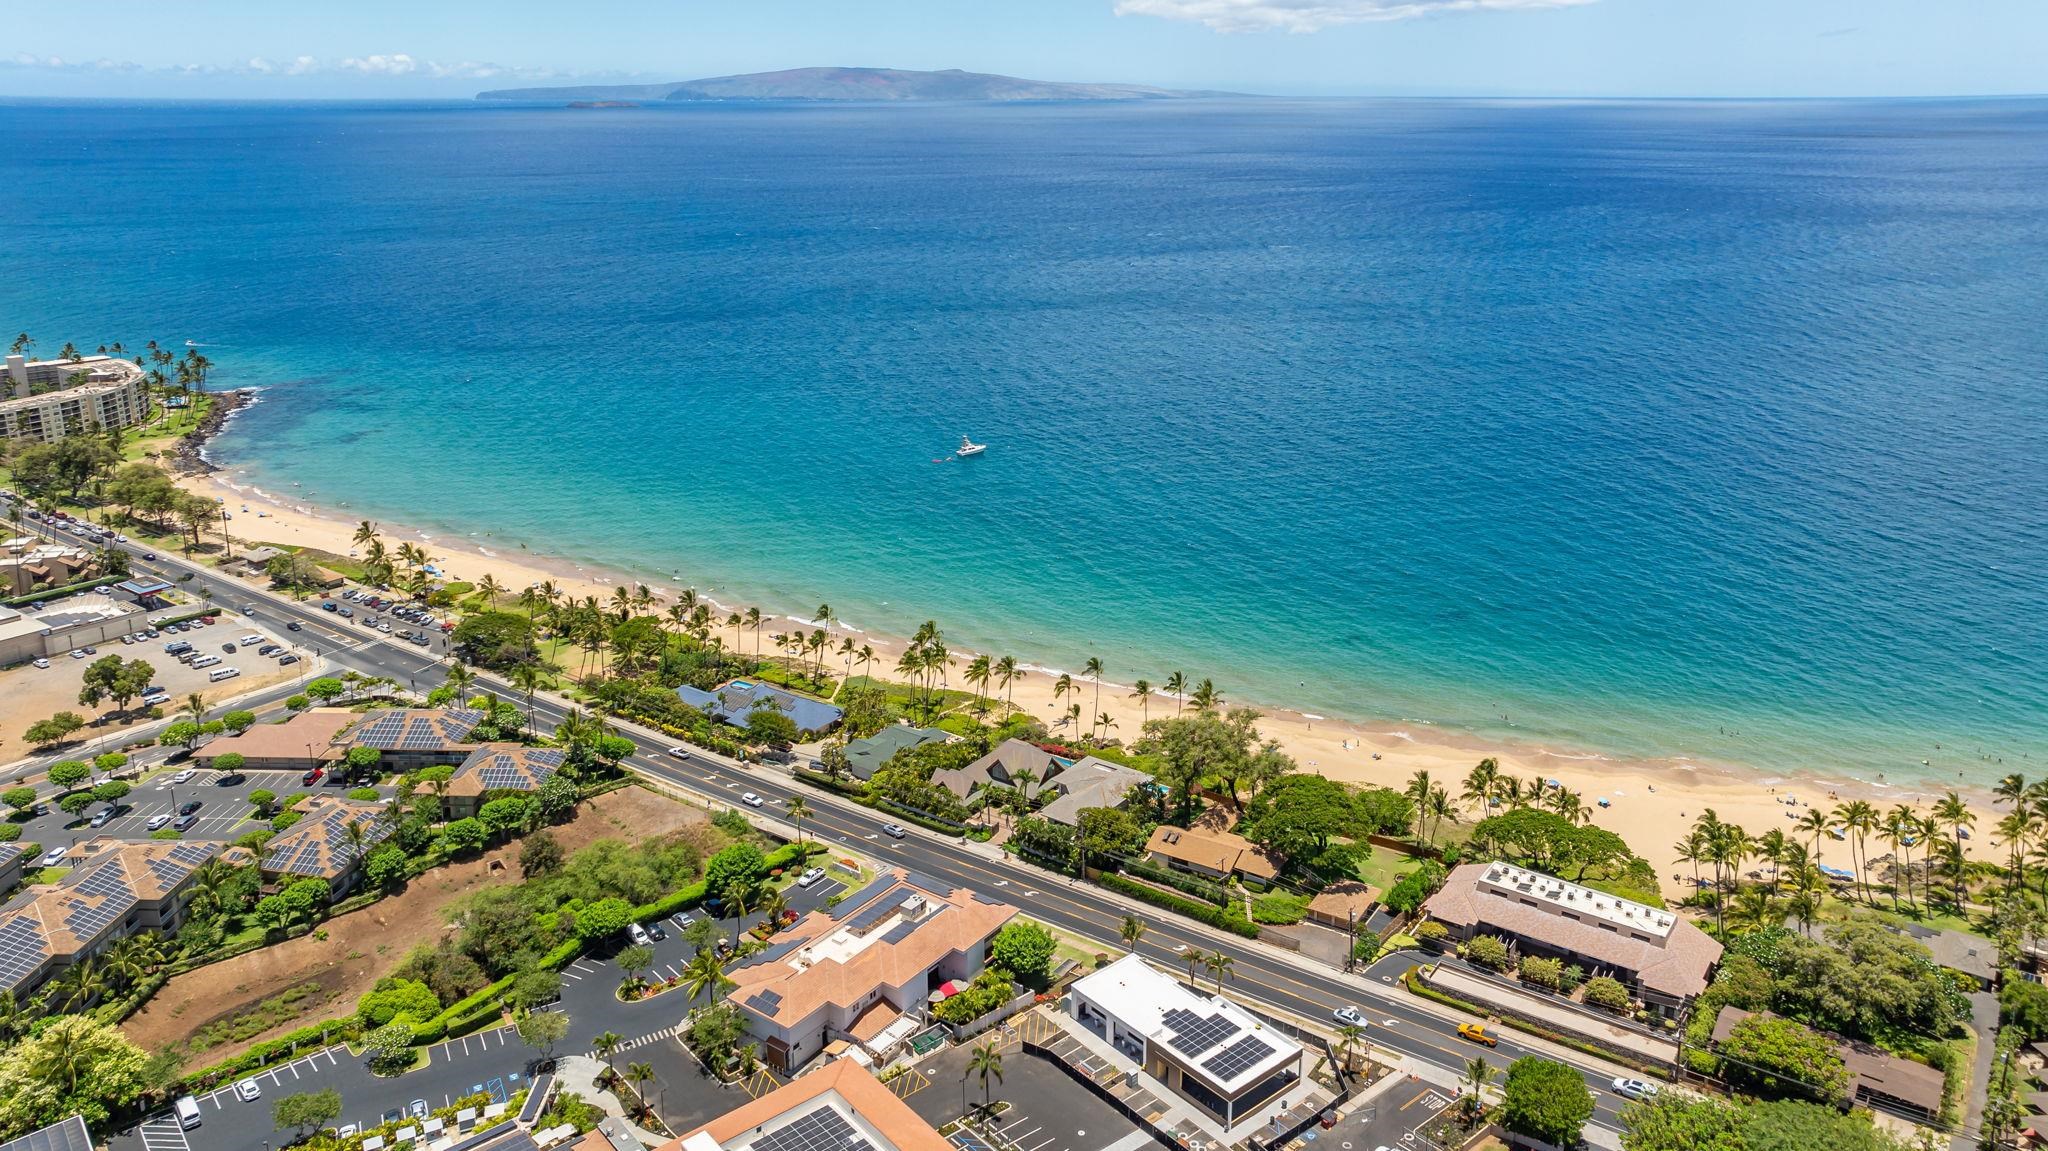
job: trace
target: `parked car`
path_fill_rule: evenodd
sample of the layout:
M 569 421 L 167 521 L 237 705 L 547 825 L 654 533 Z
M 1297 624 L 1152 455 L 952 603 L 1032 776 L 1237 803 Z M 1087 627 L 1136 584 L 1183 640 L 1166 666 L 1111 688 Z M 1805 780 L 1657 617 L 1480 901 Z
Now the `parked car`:
M 180 771 L 173 775 L 170 782 L 175 785 L 186 783 L 196 776 L 196 769 L 187 768 Z
M 38 657 L 33 661 L 33 665 L 39 669 L 48 669 L 51 665 L 47 658 Z
M 46 868 L 59 866 L 65 858 L 68 849 L 60 846 L 51 849 L 42 857 L 41 866 Z
M 117 809 L 113 806 L 108 806 L 95 813 L 90 822 L 90 826 L 95 829 L 103 827 L 113 819 Z
M 323 601 L 321 605 L 321 610 L 329 612 L 339 612 L 339 605 L 331 601 Z
M 308 770 L 302 777 L 302 784 L 310 786 L 318 783 L 324 775 L 324 769 L 317 766 Z
M 1626 1077 L 1617 1077 L 1612 1082 L 1613 1090 L 1627 1099 L 1636 1100 L 1654 1098 L 1662 1090 L 1658 1084 L 1636 1078 Z
M 425 1120 L 430 1116 L 430 1109 L 425 1099 L 414 1099 L 408 1106 L 407 1111 L 414 1119 Z
M 172 821 L 173 817 L 170 813 L 160 813 L 151 817 L 146 824 L 146 830 L 153 831 L 162 829 Z
M 196 814 L 186 814 L 173 821 L 172 828 L 180 832 L 188 830 L 196 823 L 198 818 Z
M 687 930 L 695 921 L 693 916 L 686 912 L 678 912 L 671 916 L 671 922 L 680 930 Z
M 645 927 L 638 923 L 631 923 L 627 929 L 627 934 L 632 943 L 645 946 L 651 943 L 651 937 Z
M 222 652 L 229 654 L 234 654 L 237 650 L 237 645 L 233 642 L 222 644 Z
M 666 930 L 658 921 L 648 925 L 648 933 L 655 942 L 659 942 L 666 941 L 668 937 Z
M 904 839 L 907 835 L 907 831 L 899 825 L 891 823 L 883 825 L 881 829 L 884 834 L 896 839 Z
M 178 810 L 180 815 L 191 815 L 203 806 L 203 801 L 199 800 L 191 800 L 180 806 Z
M 278 662 L 281 666 L 292 664 L 299 662 L 299 657 L 293 654 L 286 653 L 279 656 Z
M 236 1083 L 234 1089 L 236 1095 L 246 1103 L 258 1099 L 261 1095 L 260 1085 L 252 1078 L 246 1078 Z
M 807 888 L 817 882 L 824 877 L 825 873 L 821 867 L 811 867 L 802 873 L 795 883 L 801 888 Z

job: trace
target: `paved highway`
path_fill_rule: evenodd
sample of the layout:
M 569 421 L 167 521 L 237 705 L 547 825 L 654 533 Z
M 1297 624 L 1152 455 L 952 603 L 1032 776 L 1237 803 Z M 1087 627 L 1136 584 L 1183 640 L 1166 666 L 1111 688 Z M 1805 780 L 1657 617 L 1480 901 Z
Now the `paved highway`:
M 775 814 L 791 795 L 802 794 L 814 814 L 805 821 L 806 832 L 948 882 L 997 896 L 1066 934 L 1100 941 L 1117 940 L 1123 915 L 1134 910 L 1149 924 L 1138 951 L 1170 969 L 1185 966 L 1178 956 L 1189 947 L 1229 954 L 1235 962 L 1226 989 L 1233 997 L 1327 1025 L 1335 1007 L 1355 1004 L 1371 1019 L 1370 1043 L 1462 1075 L 1467 1060 L 1482 1055 L 1498 1068 L 1527 1054 L 1565 1061 L 1583 1074 L 1597 1096 L 1596 1125 L 1618 1130 L 1617 1111 L 1626 1103 L 1609 1088 L 1613 1077 L 1628 1071 L 1550 1045 L 1528 1042 L 1510 1030 L 1491 1052 L 1455 1035 L 1456 1013 L 1409 995 L 1394 982 L 1409 961 L 1396 954 L 1359 974 L 1346 974 L 1321 964 L 1239 939 L 1004 858 L 978 853 L 964 843 L 913 827 L 902 841 L 881 834 L 886 816 L 757 767 L 751 768 L 695 748 L 680 760 L 665 754 L 672 742 L 626 725 L 617 725 L 640 749 L 627 765 L 646 777 L 735 806 L 743 789 L 762 795 Z M 315 602 L 299 603 L 174 558 L 138 559 L 135 566 L 181 584 L 190 594 L 209 587 L 216 603 L 253 605 L 258 619 L 300 622 L 302 642 L 315 643 L 333 664 L 427 689 L 441 680 L 446 667 L 436 654 L 341 624 Z M 567 714 L 570 705 L 543 695 L 533 701 L 537 721 L 550 728 Z M 514 700 L 523 694 L 488 674 L 477 681 Z

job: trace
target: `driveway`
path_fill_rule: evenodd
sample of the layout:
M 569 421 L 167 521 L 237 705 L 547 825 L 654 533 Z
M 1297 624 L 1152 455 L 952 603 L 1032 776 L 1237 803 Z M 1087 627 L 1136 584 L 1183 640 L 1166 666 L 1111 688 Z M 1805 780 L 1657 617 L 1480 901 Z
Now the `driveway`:
M 996 1120 L 996 1141 L 1008 1151 L 1103 1151 L 1134 1133 L 1133 1126 L 1123 1115 L 1048 1060 L 1025 1053 L 1012 1036 L 1003 1050 L 1002 1077 L 989 1082 L 991 1100 L 1009 1105 Z M 909 1092 L 906 1101 L 920 1117 L 937 1127 L 961 1117 L 963 1106 L 979 1107 L 983 1097 L 979 1078 L 966 1071 L 972 1048 L 955 1045 L 918 1062 L 896 1089 Z

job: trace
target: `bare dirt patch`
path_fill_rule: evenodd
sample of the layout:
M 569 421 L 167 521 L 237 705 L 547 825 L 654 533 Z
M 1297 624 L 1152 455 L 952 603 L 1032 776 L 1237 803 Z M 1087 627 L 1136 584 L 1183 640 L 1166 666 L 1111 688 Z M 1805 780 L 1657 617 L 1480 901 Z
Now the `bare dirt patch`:
M 260 1042 L 319 1019 L 341 1015 L 416 946 L 433 943 L 450 932 L 443 914 L 449 906 L 480 887 L 517 882 L 518 841 L 467 862 L 442 867 L 415 880 L 406 891 L 325 923 L 320 931 L 198 969 L 174 978 L 121 1027 L 130 1039 L 147 1051 L 180 1045 L 209 1024 L 240 1015 L 294 987 L 316 981 L 325 994 L 300 1001 L 304 1011 L 257 1034 L 192 1053 L 191 1066 L 204 1066 L 226 1059 Z M 587 800 L 574 820 L 551 830 L 566 852 L 607 837 L 638 841 L 708 822 L 704 812 L 635 786 Z

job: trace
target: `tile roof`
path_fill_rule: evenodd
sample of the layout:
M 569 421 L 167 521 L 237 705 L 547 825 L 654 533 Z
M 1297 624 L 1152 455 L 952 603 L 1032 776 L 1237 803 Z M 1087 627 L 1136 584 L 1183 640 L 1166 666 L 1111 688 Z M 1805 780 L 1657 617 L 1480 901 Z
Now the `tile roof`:
M 993 784 L 1010 787 L 1021 772 L 1029 770 L 1037 780 L 1034 790 L 1051 782 L 1069 765 L 1069 761 L 1026 741 L 1009 738 L 985 755 L 960 768 L 934 772 L 931 782 L 946 788 L 964 800 L 978 787 Z
M 795 1120 L 827 1106 L 856 1118 L 886 1145 L 876 1151 L 958 1151 L 890 1089 L 852 1059 L 840 1059 L 761 1096 L 660 1147 L 655 1151 L 745 1151 L 761 1140 L 770 1139 Z
M 1981 980 L 1992 980 L 1997 973 L 1998 947 L 1992 940 L 1950 929 L 1937 929 L 1909 923 L 1897 928 L 1927 947 L 1936 963 L 1944 967 L 1963 972 Z
M 486 717 L 481 710 L 469 708 L 395 708 L 370 711 L 346 736 L 344 742 L 352 746 L 364 746 L 392 752 L 439 752 L 471 749 L 468 739 Z
M 1149 784 L 1152 777 L 1140 770 L 1089 756 L 1061 770 L 1053 785 L 1059 796 L 1039 809 L 1041 818 L 1072 826 L 1077 824 L 1080 811 L 1086 808 L 1107 808 L 1121 806 L 1133 787 Z
M 1257 878 L 1272 879 L 1279 874 L 1281 859 L 1233 832 L 1203 828 L 1187 829 L 1159 824 L 1144 849 L 1148 853 L 1220 873 L 1240 873 Z
M 1489 864 L 1461 864 L 1451 872 L 1443 887 L 1424 904 L 1429 916 L 1452 925 L 1506 932 L 1633 972 L 1644 987 L 1679 998 L 1694 996 L 1705 989 L 1709 974 L 1721 956 L 1723 946 L 1683 917 L 1676 917 L 1662 946 L 1531 907 L 1480 887 Z
M 728 998 L 748 1012 L 784 1025 L 800 1022 L 825 1005 L 849 1006 L 876 988 L 905 986 L 950 954 L 978 947 L 1018 913 L 1014 906 L 986 900 L 964 889 L 952 889 L 897 869 L 847 899 L 830 912 L 812 911 L 770 939 L 773 947 L 730 971 L 735 987 Z M 922 899 L 921 911 L 912 902 Z
M 248 760 L 294 759 L 330 762 L 341 758 L 344 749 L 336 743 L 338 736 L 359 718 L 357 714 L 347 709 L 316 708 L 301 713 L 280 724 L 255 724 L 238 736 L 216 739 L 194 750 L 193 757 L 202 761 L 210 761 L 228 753 L 242 754 Z
M 757 707 L 771 702 L 793 721 L 800 731 L 824 731 L 840 721 L 844 711 L 836 706 L 793 693 L 773 685 L 741 681 L 734 681 L 710 692 L 684 685 L 675 689 L 676 695 L 685 703 L 718 719 L 736 726 L 745 724 L 748 714 Z
M 1378 901 L 1379 890 L 1357 880 L 1344 880 L 1331 883 L 1310 901 L 1307 909 L 1310 915 L 1335 923 L 1364 922 Z
M 317 795 L 297 807 L 303 818 L 267 842 L 261 867 L 265 873 L 297 877 L 317 877 L 332 880 L 348 873 L 357 863 L 345 830 L 351 823 L 364 825 L 366 850 L 385 839 L 393 830 L 381 804 L 352 800 L 330 795 Z
M 566 751 L 558 748 L 529 747 L 513 743 L 487 743 L 472 751 L 450 778 L 447 790 L 448 795 L 474 796 L 497 790 L 535 790 L 558 770 L 566 759 Z

